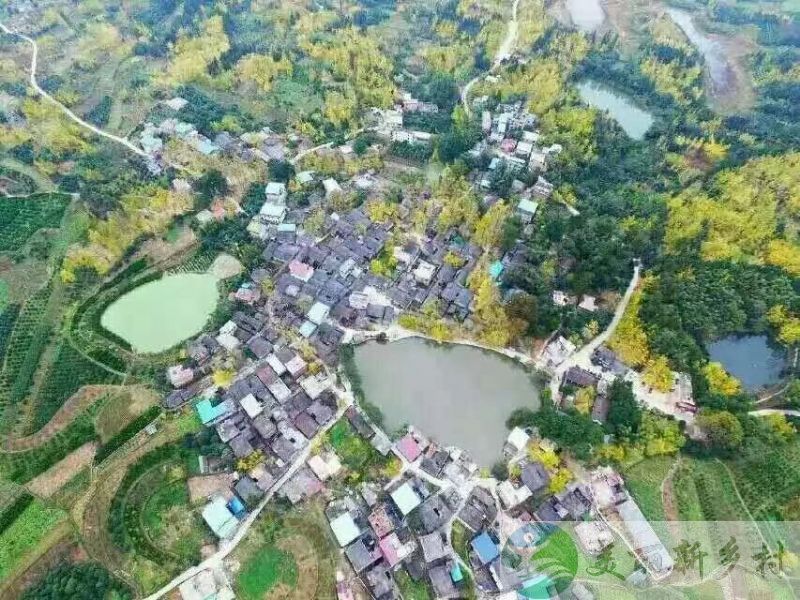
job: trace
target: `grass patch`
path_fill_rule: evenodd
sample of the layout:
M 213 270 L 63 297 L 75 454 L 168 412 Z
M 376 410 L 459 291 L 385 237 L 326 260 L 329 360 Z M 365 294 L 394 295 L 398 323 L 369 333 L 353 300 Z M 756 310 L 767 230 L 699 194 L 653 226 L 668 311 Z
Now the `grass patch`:
M 186 480 L 183 474 L 174 480 L 162 483 L 144 503 L 141 520 L 143 528 L 149 538 L 169 552 L 192 561 L 199 558 L 202 545 L 209 541 L 198 515 L 191 510 Z
M 646 459 L 624 470 L 623 474 L 626 486 L 648 520 L 655 521 L 666 521 L 665 517 L 661 494 L 661 484 L 675 461 L 674 457 L 660 456 Z
M 383 467 L 387 461 L 368 441 L 359 435 L 345 419 L 341 419 L 329 430 L 327 437 L 329 442 L 341 459 L 343 464 L 352 471 L 358 473 L 364 473 L 371 467 Z
M 160 406 L 152 406 L 137 417 L 100 447 L 97 452 L 94 459 L 97 465 L 130 440 L 140 431 L 155 419 L 156 419 L 161 412 Z
M 4 279 L 0 279 L 0 312 L 1 314 L 7 305 L 8 301 L 8 283 Z
M 267 546 L 254 554 L 244 565 L 237 578 L 238 595 L 246 600 L 260 600 L 280 582 L 294 588 L 297 582 L 298 574 L 297 566 L 291 555 L 273 546 Z
M 248 535 L 236 550 L 234 558 L 242 565 L 235 583 L 237 596 L 246 600 L 262 600 L 270 589 L 278 598 L 288 588 L 293 588 L 293 597 L 320 600 L 332 600 L 336 599 L 335 574 L 341 558 L 338 547 L 334 541 L 321 502 L 307 502 L 300 507 L 290 507 L 284 503 L 274 503 L 261 515 Z M 283 573 L 275 573 L 281 568 L 285 569 Z
M 413 581 L 405 570 L 401 570 L 395 574 L 395 580 L 404 600 L 431 600 L 433 597 L 427 584 L 424 579 L 418 582 Z
M 200 549 L 210 538 L 199 516 L 190 507 L 186 484 L 187 472 L 182 463 L 188 451 L 176 444 L 157 448 L 143 456 L 129 468 L 112 501 L 106 525 L 112 540 L 118 548 L 137 558 L 146 559 L 171 574 L 200 561 Z
M 158 396 L 144 387 L 134 386 L 117 391 L 110 395 L 99 411 L 95 421 L 95 426 L 101 441 L 105 443 L 127 426 L 136 418 L 157 403 Z
M 30 504 L 0 536 L 0 581 L 4 580 L 10 575 L 17 564 L 45 538 L 58 523 L 65 519 L 66 515 L 63 511 L 47 507 L 36 499 Z
M 472 533 L 461 522 L 457 520 L 453 522 L 451 533 L 451 538 L 452 546 L 458 555 L 466 564 L 470 564 L 469 557 L 469 543 L 472 537 Z

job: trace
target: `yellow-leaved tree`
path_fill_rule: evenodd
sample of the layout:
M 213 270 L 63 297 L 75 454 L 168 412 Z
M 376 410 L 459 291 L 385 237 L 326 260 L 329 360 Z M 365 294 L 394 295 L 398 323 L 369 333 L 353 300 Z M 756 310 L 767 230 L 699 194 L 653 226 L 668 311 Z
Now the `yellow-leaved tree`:
M 254 83 L 262 92 L 270 92 L 276 79 L 283 76 L 291 76 L 293 69 L 292 63 L 285 56 L 276 61 L 272 56 L 261 54 L 248 54 L 240 59 L 237 63 L 235 69 L 236 75 L 239 81 L 243 83 Z
M 195 37 L 181 35 L 172 47 L 170 61 L 162 78 L 162 83 L 166 85 L 175 85 L 203 79 L 207 77 L 209 67 L 222 57 L 230 48 L 229 40 L 225 31 L 222 16 L 216 15 L 211 17 L 205 22 L 202 33 Z
M 741 392 L 741 384 L 739 380 L 729 374 L 719 362 L 709 362 L 703 368 L 703 373 L 709 385 L 709 389 L 714 393 L 726 396 L 731 396 Z
M 648 360 L 643 371 L 643 379 L 646 384 L 658 391 L 663 392 L 667 392 L 671 389 L 674 382 L 674 377 L 668 361 L 666 357 L 662 355 L 656 355 Z
M 498 201 L 488 209 L 478 221 L 475 228 L 474 241 L 485 249 L 490 249 L 499 246 L 502 237 L 504 225 L 506 221 L 511 215 L 511 206 L 502 201 Z

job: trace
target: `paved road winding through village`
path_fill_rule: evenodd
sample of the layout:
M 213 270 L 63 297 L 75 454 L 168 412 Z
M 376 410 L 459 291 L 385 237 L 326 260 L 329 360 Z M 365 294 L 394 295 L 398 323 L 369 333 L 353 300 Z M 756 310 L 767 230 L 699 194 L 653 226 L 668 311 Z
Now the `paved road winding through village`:
M 510 57 L 514 49 L 516 43 L 518 32 L 517 10 L 520 0 L 514 0 L 512 7 L 512 17 L 508 24 L 506 35 L 495 56 L 493 63 L 487 72 L 478 75 L 467 83 L 464 87 L 461 94 L 461 102 L 468 117 L 471 113 L 468 100 L 469 93 L 472 87 L 479 81 L 496 70 L 506 58 Z
M 551 397 L 555 402 L 559 397 L 558 392 L 563 374 L 571 367 L 576 366 L 589 369 L 591 356 L 596 349 L 607 342 L 619 324 L 632 297 L 640 281 L 641 263 L 636 259 L 633 275 L 624 295 L 617 307 L 611 322 L 605 330 L 570 356 L 562 363 L 556 367 L 550 382 Z
M 183 583 L 206 569 L 219 570 L 223 569 L 223 561 L 238 545 L 244 538 L 262 511 L 281 488 L 305 463 L 313 449 L 317 447 L 316 442 L 322 439 L 329 429 L 342 418 L 346 409 L 354 404 L 354 398 L 349 390 L 339 390 L 334 387 L 343 403 L 334 418 L 320 430 L 299 454 L 284 475 L 280 477 L 254 510 L 249 514 L 239 526 L 233 538 L 221 541 L 217 552 L 197 565 L 188 569 L 179 575 L 159 590 L 149 596 L 144 600 L 155 600 L 164 596 Z
M 107 132 L 85 121 L 79 117 L 40 87 L 36 78 L 38 58 L 38 45 L 33 39 L 26 35 L 14 31 L 8 28 L 4 23 L 0 22 L 0 30 L 9 35 L 15 36 L 25 41 L 31 45 L 32 49 L 32 54 L 30 72 L 30 84 L 37 93 L 60 109 L 61 111 L 73 121 L 97 135 L 111 140 L 124 146 L 132 152 L 144 158 L 149 158 L 146 153 L 126 139 Z

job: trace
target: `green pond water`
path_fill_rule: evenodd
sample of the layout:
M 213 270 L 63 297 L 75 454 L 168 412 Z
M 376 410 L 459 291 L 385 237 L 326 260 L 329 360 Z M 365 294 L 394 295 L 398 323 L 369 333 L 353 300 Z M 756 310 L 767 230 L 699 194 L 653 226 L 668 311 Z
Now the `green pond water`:
M 578 83 L 576 87 L 582 100 L 594 108 L 608 112 L 612 118 L 616 120 L 628 136 L 635 140 L 641 140 L 653 124 L 653 117 L 650 113 L 639 108 L 628 98 L 609 89 L 595 81 L 585 80 Z
M 157 353 L 168 349 L 200 332 L 216 306 L 219 294 L 217 286 L 218 279 L 210 274 L 195 274 L 188 273 L 167 276 L 134 289 L 118 299 L 108 307 L 101 317 L 102 326 L 127 341 L 138 353 Z
M 371 342 L 358 346 L 355 351 L 355 359 L 367 399 L 382 410 L 387 428 L 393 430 L 410 423 L 441 444 L 458 446 L 467 451 L 476 462 L 487 467 L 500 457 L 502 447 L 508 433 L 504 423 L 514 409 L 525 407 L 536 410 L 540 407 L 541 384 L 533 375 L 511 360 L 498 354 L 467 346 L 430 343 L 421 339 L 412 338 L 385 344 Z

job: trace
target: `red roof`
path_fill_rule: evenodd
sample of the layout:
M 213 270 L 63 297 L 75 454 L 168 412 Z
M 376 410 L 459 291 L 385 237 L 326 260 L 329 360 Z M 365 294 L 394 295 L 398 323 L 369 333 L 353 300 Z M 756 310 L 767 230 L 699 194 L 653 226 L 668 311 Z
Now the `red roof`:
M 379 542 L 379 546 L 384 557 L 389 566 L 393 567 L 401 560 L 398 551 L 402 545 L 397 535 L 394 533 L 384 538 Z
M 422 454 L 422 449 L 414 437 L 409 433 L 397 442 L 397 450 L 410 462 L 414 461 Z

